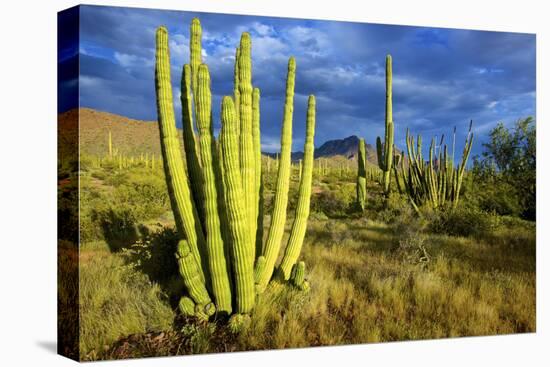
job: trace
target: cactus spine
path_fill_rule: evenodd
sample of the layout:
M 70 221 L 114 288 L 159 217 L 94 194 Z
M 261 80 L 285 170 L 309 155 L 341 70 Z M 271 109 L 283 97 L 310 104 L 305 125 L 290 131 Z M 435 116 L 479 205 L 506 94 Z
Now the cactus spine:
M 358 163 L 357 180 L 357 187 L 356 189 L 357 201 L 361 209 L 363 212 L 365 208 L 366 198 L 366 154 L 365 139 L 361 138 L 358 145 L 358 152 L 357 159 Z
M 294 57 L 291 57 L 288 64 L 288 70 L 286 88 L 286 95 L 282 129 L 281 136 L 281 152 L 277 178 L 273 212 L 271 225 L 269 229 L 267 241 L 265 247 L 265 267 L 257 282 L 259 291 L 263 291 L 271 278 L 279 251 L 286 221 L 286 212 L 288 201 L 288 195 L 291 164 L 292 127 L 293 107 L 296 65 Z
M 299 256 L 305 236 L 310 208 L 310 202 L 312 181 L 314 146 L 315 116 L 315 97 L 310 94 L 308 102 L 306 133 L 306 139 L 304 145 L 304 171 L 300 180 L 298 201 L 295 218 L 292 227 L 288 243 L 280 267 L 285 280 L 289 280 L 291 271 Z
M 390 55 L 387 55 L 386 60 L 386 96 L 385 119 L 385 136 L 384 143 L 382 146 L 381 138 L 377 136 L 376 144 L 377 150 L 378 164 L 383 173 L 384 194 L 389 195 L 391 176 L 391 170 L 393 159 L 394 131 L 392 112 L 392 59 Z

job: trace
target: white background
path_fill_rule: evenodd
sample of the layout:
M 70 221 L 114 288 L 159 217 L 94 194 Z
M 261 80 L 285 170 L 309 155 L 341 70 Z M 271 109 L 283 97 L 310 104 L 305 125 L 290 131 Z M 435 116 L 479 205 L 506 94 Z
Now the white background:
M 2 2 L 0 28 L 0 359 L 0 366 L 62 366 L 74 363 L 55 354 L 56 324 L 56 30 L 56 12 L 78 3 L 71 1 L 37 1 L 7 0 Z M 548 285 L 550 260 L 549 253 L 548 198 L 548 172 L 549 146 L 542 143 L 550 137 L 546 121 L 549 113 L 543 102 L 549 100 L 549 22 L 543 0 L 501 1 L 464 0 L 446 1 L 406 0 L 378 1 L 338 0 L 334 1 L 290 0 L 240 0 L 226 1 L 204 0 L 142 1 L 89 1 L 88 4 L 150 7 L 172 9 L 324 19 L 537 33 L 537 118 L 539 163 L 538 168 L 537 283 L 537 333 L 525 335 L 452 339 L 433 341 L 406 342 L 265 352 L 256 352 L 133 360 L 131 366 L 208 366 L 335 365 L 478 366 L 550 366 L 549 310 Z M 105 362 L 117 366 L 127 365 L 129 361 Z

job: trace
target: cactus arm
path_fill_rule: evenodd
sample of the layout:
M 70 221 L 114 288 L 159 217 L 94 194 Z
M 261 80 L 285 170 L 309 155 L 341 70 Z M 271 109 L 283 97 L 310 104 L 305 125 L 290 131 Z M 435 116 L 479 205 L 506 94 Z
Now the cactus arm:
M 178 262 L 180 274 L 181 274 L 185 285 L 193 302 L 198 306 L 203 308 L 198 313 L 202 311 L 209 313 L 215 309 L 213 304 L 201 278 L 200 270 L 191 252 L 188 242 L 185 240 L 180 240 L 177 247 L 176 258 Z M 189 300 L 182 300 L 180 302 L 180 310 L 185 314 L 190 311 L 189 307 L 190 305 Z
M 182 121 L 182 128 L 185 154 L 187 166 L 187 171 L 191 184 L 191 188 L 193 196 L 201 222 L 204 222 L 204 186 L 200 163 L 197 152 L 196 141 L 193 119 L 193 102 L 191 92 L 192 74 L 190 65 L 186 64 L 183 68 L 182 74 L 181 87 Z
M 285 105 L 281 138 L 281 149 L 280 162 L 278 162 L 278 170 L 272 218 L 272 222 L 270 226 L 264 254 L 266 261 L 263 273 L 258 284 L 258 290 L 263 291 L 271 278 L 280 247 L 285 225 L 288 200 L 292 139 L 292 120 L 296 66 L 295 59 L 291 57 L 288 64 Z
M 190 40 L 189 44 L 190 50 L 190 59 L 192 78 L 192 84 L 191 84 L 193 93 L 195 93 L 197 85 L 197 79 L 199 66 L 202 64 L 202 30 L 200 22 L 198 18 L 193 18 L 191 23 L 190 30 Z
M 236 127 L 238 123 L 232 98 L 225 96 L 222 102 L 222 127 L 220 141 L 224 174 L 225 196 L 228 221 L 228 230 L 231 241 L 231 250 L 233 262 L 237 313 L 249 313 L 253 307 L 255 299 L 255 293 L 253 265 L 250 259 L 250 249 L 247 242 L 248 220 L 244 206 L 241 174 L 238 162 L 239 149 L 239 138 L 236 133 Z
M 253 202 L 254 204 L 254 217 L 256 220 L 256 232 L 254 236 L 255 240 L 255 252 L 258 257 L 262 252 L 263 230 L 263 195 L 262 172 L 261 138 L 260 131 L 260 91 L 258 88 L 254 88 L 252 98 L 252 133 L 254 148 L 255 189 Z
M 190 283 L 195 287 L 205 292 L 204 274 L 201 267 L 203 258 L 199 252 L 199 247 L 204 247 L 204 239 L 202 230 L 189 188 L 189 184 L 184 170 L 184 166 L 178 134 L 176 129 L 173 105 L 173 98 L 170 77 L 170 65 L 168 45 L 168 33 L 165 27 L 158 27 L 156 34 L 156 58 L 155 77 L 159 132 L 167 186 L 172 209 L 180 238 L 186 238 L 190 251 L 193 256 L 194 264 L 190 259 L 187 263 L 196 268 L 199 275 L 190 279 L 186 279 L 186 272 L 181 272 L 188 287 Z M 202 304 L 203 299 L 194 299 L 197 303 Z
M 357 186 L 356 190 L 357 198 L 358 203 L 362 210 L 366 209 L 365 208 L 366 196 L 366 158 L 365 139 L 361 138 L 358 145 L 358 163 L 357 182 Z
M 310 210 L 310 205 L 313 165 L 314 145 L 315 119 L 315 97 L 310 94 L 308 102 L 306 130 L 306 137 L 304 145 L 304 171 L 299 186 L 298 201 L 295 218 L 292 226 L 289 239 L 280 267 L 286 281 L 289 279 L 292 267 L 297 261 L 301 251 L 307 227 L 307 223 Z
M 239 68 L 240 48 L 238 47 L 237 46 L 235 54 L 234 73 L 234 100 L 237 120 L 240 121 L 240 102 L 239 79 Z M 237 129 L 237 136 L 240 136 L 240 123 Z
M 255 251 L 256 241 L 255 241 L 257 221 L 255 206 L 257 205 L 256 197 L 255 168 L 255 157 L 253 135 L 253 119 L 252 96 L 253 94 L 251 70 L 251 44 L 250 35 L 244 31 L 241 37 L 239 49 L 240 53 L 238 60 L 239 81 L 240 103 L 239 107 L 240 127 L 240 136 L 239 147 L 241 174 L 244 205 L 248 220 L 248 236 L 251 256 L 250 261 L 253 263 L 255 259 Z
M 378 164 L 379 168 L 383 171 L 385 171 L 385 161 L 383 148 L 382 144 L 381 139 L 380 137 L 377 137 L 376 142 L 376 147 Z
M 196 116 L 199 133 L 200 155 L 204 180 L 204 196 L 206 245 L 212 288 L 217 310 L 231 314 L 231 293 L 229 279 L 224 250 L 219 213 L 217 188 L 220 177 L 217 149 L 213 135 L 211 108 L 210 78 L 207 66 L 203 64 L 199 66 L 197 77 L 196 102 Z

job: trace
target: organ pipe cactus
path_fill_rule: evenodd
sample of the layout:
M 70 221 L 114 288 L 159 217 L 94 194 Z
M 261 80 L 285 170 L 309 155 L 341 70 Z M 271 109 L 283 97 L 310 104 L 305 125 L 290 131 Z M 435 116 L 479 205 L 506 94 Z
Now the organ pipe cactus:
M 403 190 L 408 196 L 415 209 L 418 210 L 418 206 L 427 203 L 434 208 L 439 208 L 450 202 L 453 208 L 458 205 L 462 181 L 466 166 L 471 150 L 473 142 L 472 122 L 470 122 L 470 126 L 467 134 L 462 156 L 460 163 L 455 167 L 452 160 L 448 158 L 447 150 L 447 146 L 443 144 L 443 136 L 439 145 L 439 153 L 435 155 L 436 141 L 434 137 L 431 142 L 429 150 L 429 157 L 427 163 L 422 156 L 422 138 L 419 134 L 417 138 L 416 150 L 414 138 L 407 129 L 406 137 L 408 158 L 409 162 L 407 171 L 403 163 L 401 165 L 401 176 L 403 180 Z M 396 178 L 398 181 L 397 174 L 396 170 Z
M 314 148 L 315 114 L 315 96 L 309 96 L 308 104 L 306 130 L 306 140 L 304 146 L 304 156 L 303 171 L 299 186 L 298 201 L 295 218 L 292 226 L 289 239 L 280 267 L 284 280 L 288 280 L 293 266 L 298 259 L 303 243 L 307 226 L 307 222 L 309 215 L 313 168 Z
M 383 145 L 380 137 L 377 137 L 376 143 L 378 163 L 379 167 L 383 172 L 383 178 L 384 194 L 389 195 L 391 176 L 391 170 L 393 161 L 394 127 L 392 113 L 392 59 L 390 55 L 387 55 L 386 60 L 386 91 L 385 114 L 385 135 Z
M 173 106 L 167 29 L 161 26 L 157 30 L 155 78 L 162 159 L 169 196 L 179 238 L 176 256 L 186 292 L 180 299 L 179 308 L 183 314 L 207 319 L 216 313 L 231 315 L 229 327 L 238 328 L 244 324 L 256 301 L 257 294 L 262 292 L 272 279 L 287 281 L 302 289 L 306 289 L 305 264 L 298 261 L 304 240 L 309 212 L 313 163 L 315 116 L 315 97 L 309 96 L 304 159 L 298 194 L 298 205 L 289 240 L 277 272 L 281 278 L 273 276 L 285 227 L 291 166 L 292 122 L 296 61 L 291 57 L 288 64 L 285 105 L 281 136 L 281 153 L 277 163 L 277 176 L 272 219 L 265 246 L 263 242 L 263 193 L 260 135 L 260 90 L 252 86 L 251 41 L 249 33 L 243 33 L 236 53 L 233 94 L 222 98 L 221 113 L 221 131 L 217 142 L 213 132 L 211 86 L 208 68 L 201 60 L 201 27 L 198 18 L 191 23 L 190 52 L 190 64 L 183 67 L 181 89 L 184 156 L 178 136 Z M 290 275 L 296 269 L 297 278 Z
M 356 187 L 357 195 L 357 202 L 363 212 L 365 210 L 366 196 L 366 154 L 365 139 L 361 138 L 358 145 L 358 152 L 357 159 L 358 163 L 357 180 L 357 189 Z
M 260 292 L 264 290 L 272 276 L 279 251 L 286 221 L 286 212 L 288 201 L 288 195 L 291 166 L 292 124 L 295 77 L 296 66 L 295 60 L 292 56 L 288 63 L 288 70 L 286 88 L 285 108 L 283 118 L 283 123 L 281 135 L 281 152 L 278 164 L 278 170 L 272 218 L 272 222 L 269 230 L 264 254 L 265 260 L 265 266 L 259 277 L 256 281 Z

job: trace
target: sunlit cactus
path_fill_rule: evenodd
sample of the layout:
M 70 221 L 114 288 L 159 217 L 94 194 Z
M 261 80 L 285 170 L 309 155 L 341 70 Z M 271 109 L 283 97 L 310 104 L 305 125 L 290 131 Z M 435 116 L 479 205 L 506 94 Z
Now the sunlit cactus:
M 386 91 L 385 114 L 385 131 L 384 144 L 379 137 L 377 137 L 376 144 L 378 163 L 379 167 L 383 172 L 383 179 L 384 193 L 389 195 L 391 176 L 391 170 L 393 161 L 394 129 L 392 109 L 392 59 L 390 55 L 387 55 L 386 60 Z
M 462 181 L 465 170 L 472 146 L 473 142 L 472 122 L 470 122 L 470 126 L 467 134 L 462 156 L 460 163 L 455 167 L 452 160 L 448 158 L 447 150 L 447 146 L 443 144 L 444 139 L 443 135 L 439 144 L 439 151 L 436 155 L 436 138 L 432 139 L 429 149 L 428 161 L 426 162 L 422 156 L 422 137 L 419 135 L 416 142 L 416 149 L 414 138 L 407 129 L 406 137 L 408 160 L 408 168 L 407 170 L 402 162 L 401 167 L 401 177 L 403 181 L 403 190 L 408 196 L 415 209 L 418 211 L 419 206 L 426 204 L 434 208 L 442 207 L 449 203 L 453 207 L 457 207 L 459 200 Z
M 265 245 L 263 243 L 263 204 L 262 161 L 260 140 L 260 90 L 252 86 L 251 39 L 249 33 L 243 33 L 236 53 L 233 96 L 223 96 L 221 110 L 221 132 L 217 142 L 213 132 L 210 77 L 207 66 L 201 62 L 201 26 L 198 19 L 193 19 L 191 26 L 190 49 L 190 64 L 183 67 L 181 90 L 184 155 L 177 134 L 172 98 L 167 30 L 161 26 L 157 31 L 156 68 L 156 88 L 162 159 L 171 204 L 180 241 L 176 255 L 187 294 L 182 295 L 178 306 L 182 314 L 207 319 L 217 313 L 232 315 L 229 322 L 230 329 L 237 330 L 246 324 L 257 297 L 273 279 L 286 222 L 291 165 L 292 123 L 296 61 L 291 57 L 288 64 L 286 95 L 281 136 L 281 154 L 276 157 L 277 176 L 271 224 Z M 298 196 L 298 205 L 288 244 L 279 268 L 283 278 L 301 289 L 307 289 L 303 262 L 297 263 L 304 240 L 309 212 L 314 145 L 315 99 L 309 96 L 304 159 Z M 299 269 L 297 280 L 289 280 L 293 268 Z M 268 171 L 271 159 L 267 157 Z
M 362 137 L 359 141 L 358 147 L 357 162 L 358 161 L 356 190 L 357 202 L 361 210 L 365 211 L 366 195 L 366 148 L 365 141 Z

